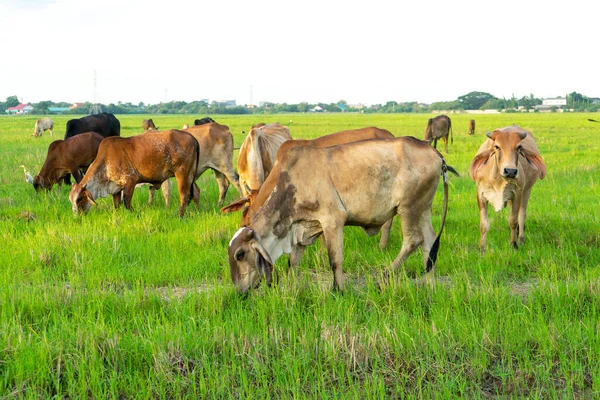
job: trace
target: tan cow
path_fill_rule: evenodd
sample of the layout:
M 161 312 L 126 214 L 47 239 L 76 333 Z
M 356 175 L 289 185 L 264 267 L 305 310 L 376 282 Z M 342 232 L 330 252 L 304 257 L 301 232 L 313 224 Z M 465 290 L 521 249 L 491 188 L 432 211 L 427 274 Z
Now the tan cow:
M 334 289 L 343 289 L 343 226 L 348 225 L 360 226 L 370 235 L 376 234 L 385 222 L 390 220 L 396 213 L 400 216 L 404 241 L 400 252 L 390 267 L 395 270 L 421 245 L 426 271 L 434 271 L 441 235 L 436 236 L 431 221 L 431 210 L 440 175 L 447 175 L 447 167 L 441 154 L 426 143 L 412 137 L 402 137 L 391 139 L 373 139 L 325 148 L 311 146 L 290 148 L 280 164 L 281 171 L 273 192 L 249 226 L 238 230 L 229 243 L 228 251 L 231 277 L 238 290 L 244 293 L 257 286 L 263 276 L 269 285 L 271 280 L 273 264 L 284 253 L 290 254 L 290 266 L 298 266 L 305 248 L 323 234 L 334 276 Z M 444 225 L 447 207 L 448 181 L 444 179 L 444 206 L 440 234 Z
M 36 121 L 34 129 L 32 136 L 37 137 L 41 137 L 43 132 L 46 130 L 50 131 L 51 136 L 53 136 L 53 120 L 50 118 L 41 118 Z
M 511 245 L 517 250 L 517 236 L 520 243 L 524 243 L 524 235 L 526 211 L 532 188 L 538 178 L 544 179 L 546 172 L 546 166 L 541 156 L 532 134 L 517 125 L 513 125 L 487 133 L 488 138 L 482 145 L 471 163 L 470 170 L 470 176 L 477 184 L 477 195 L 480 217 L 480 246 L 481 254 L 485 253 L 486 247 L 486 237 L 489 229 L 488 210 L 488 203 L 491 203 L 495 210 L 499 211 L 509 203 L 511 207 L 509 218 L 509 224 L 511 231 Z
M 275 165 L 268 177 L 259 190 L 252 190 L 249 195 L 241 198 L 220 210 L 224 213 L 242 211 L 240 226 L 243 227 L 250 225 L 253 218 L 271 194 L 279 177 L 280 170 L 279 165 L 282 159 L 290 148 L 301 146 L 306 146 L 327 147 L 364 140 L 377 138 L 384 139 L 395 138 L 389 131 L 375 127 L 367 127 L 359 129 L 343 131 L 328 135 L 312 140 L 288 140 L 282 143 L 277 152 Z M 392 219 L 382 227 L 382 236 L 380 242 L 380 247 L 383 248 L 387 246 Z
M 152 130 L 153 131 L 157 131 L 158 129 L 155 125 L 152 119 L 144 119 L 142 123 L 142 127 L 144 131 Z
M 95 203 L 95 199 L 112 195 L 115 208 L 123 201 L 127 209 L 132 209 L 131 200 L 135 186 L 139 183 L 147 183 L 158 185 L 174 175 L 177 181 L 180 198 L 179 217 L 183 216 L 188 202 L 193 198 L 198 205 L 198 199 L 193 187 L 200 150 L 198 143 L 190 133 L 176 130 L 158 132 L 151 132 L 127 138 L 117 137 L 108 137 L 101 142 L 96 159 L 91 165 L 80 183 L 73 186 L 69 197 L 75 214 L 80 211 L 87 212 Z
M 448 153 L 448 136 L 453 144 L 453 140 L 451 126 L 451 121 L 449 117 L 445 115 L 440 115 L 436 117 L 429 119 L 426 127 L 425 134 L 425 140 L 429 142 L 429 143 L 433 142 L 433 147 L 437 149 L 437 143 L 438 139 L 443 139 L 445 147 L 445 152 Z
M 237 166 L 240 179 L 239 180 L 243 196 L 248 196 L 252 190 L 258 190 L 268 176 L 273 167 L 278 149 L 284 141 L 292 139 L 289 128 L 278 123 L 265 125 L 261 123 L 253 126 L 240 147 Z
M 34 189 L 38 192 L 42 189 L 50 190 L 55 183 L 62 184 L 62 178 L 71 173 L 77 182 L 82 181 L 82 174 L 80 170 L 86 170 L 96 157 L 99 146 L 104 137 L 95 132 L 87 132 L 69 138 L 65 140 L 58 140 L 54 141 L 49 145 L 46 159 L 38 175 L 34 176 L 33 183 Z

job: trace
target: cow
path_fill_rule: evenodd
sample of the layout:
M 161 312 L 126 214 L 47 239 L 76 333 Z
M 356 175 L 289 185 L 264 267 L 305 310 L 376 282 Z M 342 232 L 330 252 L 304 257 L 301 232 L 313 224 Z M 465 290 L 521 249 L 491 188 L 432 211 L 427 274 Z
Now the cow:
M 430 118 L 428 121 L 425 132 L 425 140 L 429 142 L 429 143 L 433 142 L 433 147 L 437 149 L 437 143 L 438 139 L 443 139 L 445 147 L 445 152 L 448 153 L 448 145 L 447 147 L 448 136 L 450 136 L 451 142 L 452 144 L 453 142 L 451 127 L 451 121 L 449 117 L 445 115 L 441 115 L 434 118 Z
M 263 124 L 251 129 L 241 145 L 238 160 L 237 167 L 240 179 L 239 180 L 243 196 L 248 196 L 252 190 L 258 190 L 268 176 L 274 165 L 277 151 L 283 142 L 292 138 L 288 127 L 276 123 L 274 124 Z
M 229 205 L 221 209 L 221 212 L 226 213 L 242 211 L 240 226 L 243 227 L 250 225 L 253 218 L 271 194 L 279 176 L 280 171 L 279 164 L 289 149 L 300 146 L 306 146 L 327 147 L 364 140 L 377 138 L 384 139 L 394 138 L 393 134 L 386 130 L 375 127 L 368 127 L 359 129 L 342 131 L 328 135 L 312 140 L 288 140 L 282 143 L 278 150 L 274 167 L 268 177 L 260 188 L 260 190 L 252 190 L 248 196 L 240 198 Z M 382 227 L 382 234 L 380 242 L 380 247 L 385 248 L 388 242 L 392 219 Z
M 37 137 L 41 137 L 43 132 L 46 130 L 50 131 L 51 136 L 53 136 L 53 127 L 54 121 L 50 118 L 41 118 L 36 121 L 34 129 L 32 136 Z
M 475 121 L 476 120 L 472 119 L 469 121 L 468 130 L 468 134 L 470 135 L 474 135 L 475 131 Z
M 107 113 L 102 113 L 98 114 L 90 115 L 77 119 L 72 119 L 67 122 L 65 137 L 67 139 L 80 133 L 92 131 L 100 134 L 104 137 L 115 136 L 120 136 L 120 122 L 113 114 Z
M 188 201 L 193 199 L 198 206 L 198 197 L 192 186 L 196 178 L 195 173 L 200 153 L 200 146 L 191 134 L 177 130 L 150 132 L 128 138 L 108 137 L 101 142 L 96 159 L 89 168 L 80 183 L 74 185 L 69 196 L 72 205 L 72 209 L 75 214 L 81 211 L 86 212 L 95 204 L 95 199 L 112 195 L 115 209 L 123 202 L 127 209 L 132 210 L 131 201 L 135 186 L 139 183 L 149 183 L 157 186 L 174 175 L 177 181 L 180 198 L 179 217 L 183 217 Z
M 447 173 L 449 169 L 440 153 L 425 142 L 411 137 L 400 137 L 392 139 L 373 139 L 324 148 L 312 146 L 290 148 L 280 164 L 280 174 L 272 193 L 248 227 L 240 228 L 229 242 L 228 251 L 231 278 L 238 291 L 244 293 L 257 286 L 262 278 L 271 283 L 274 262 L 284 253 L 290 254 L 290 265 L 292 269 L 299 264 L 304 249 L 323 234 L 334 278 L 334 289 L 343 290 L 343 226 L 348 225 L 360 226 L 370 235 L 376 234 L 384 223 L 396 214 L 400 216 L 404 241 L 400 252 L 391 265 L 394 272 L 418 246 L 422 247 L 425 269 L 433 276 L 441 235 L 445 221 L 448 199 Z M 439 179 L 444 174 L 444 208 L 440 230 L 437 238 L 431 221 L 431 210 Z
M 144 119 L 142 125 L 144 131 L 151 130 L 157 131 L 158 130 L 154 123 L 152 119 Z
M 233 152 L 234 144 L 233 137 L 229 130 L 229 127 L 213 121 L 205 124 L 194 126 L 184 130 L 193 136 L 198 142 L 201 149 L 200 160 L 197 167 L 196 177 L 200 176 L 208 169 L 213 169 L 219 189 L 219 195 L 218 206 L 223 204 L 230 182 L 234 185 L 237 191 L 241 194 L 242 190 L 239 183 L 239 177 L 233 166 Z
M 42 189 L 50 190 L 55 183 L 61 184 L 64 176 L 68 174 L 72 174 L 77 182 L 82 181 L 82 174 L 80 170 L 85 171 L 95 158 L 100 144 L 104 138 L 100 134 L 93 132 L 87 132 L 75 136 L 65 140 L 58 140 L 54 141 L 49 145 L 46 159 L 38 175 L 34 176 L 33 186 L 37 193 Z
M 511 231 L 510 243 L 514 249 L 518 249 L 517 237 L 521 245 L 524 241 L 524 235 L 526 211 L 532 188 L 536 181 L 546 176 L 546 166 L 541 156 L 532 134 L 517 125 L 497 129 L 486 134 L 488 138 L 480 147 L 470 166 L 470 177 L 477 185 L 477 196 L 480 218 L 480 252 L 485 255 L 486 247 L 486 239 L 489 228 L 488 211 L 488 203 L 491 203 L 496 211 L 501 211 L 509 202 L 511 209 L 508 220 Z
M 194 126 L 197 126 L 213 122 L 215 122 L 216 121 L 209 117 L 205 117 L 203 118 L 194 120 Z
M 184 130 L 190 128 L 190 125 L 186 123 L 186 124 L 183 125 L 182 130 Z

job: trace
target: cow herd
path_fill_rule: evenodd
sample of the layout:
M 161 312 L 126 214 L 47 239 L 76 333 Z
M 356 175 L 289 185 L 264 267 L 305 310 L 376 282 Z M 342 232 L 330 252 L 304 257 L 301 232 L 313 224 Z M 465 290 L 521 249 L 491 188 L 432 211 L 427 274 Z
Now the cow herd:
M 288 253 L 291 270 L 300 263 L 305 248 L 322 236 L 327 251 L 336 289 L 343 290 L 343 227 L 347 225 L 361 226 L 369 236 L 381 232 L 380 248 L 386 247 L 393 218 L 400 216 L 403 238 L 402 246 L 390 268 L 393 272 L 418 248 L 422 248 L 424 269 L 433 275 L 448 204 L 448 171 L 458 175 L 435 148 L 439 139 L 444 140 L 446 152 L 451 129 L 451 119 L 444 115 L 428 120 L 424 140 L 408 137 L 394 137 L 389 131 L 373 127 L 338 132 L 312 140 L 293 140 L 289 128 L 278 123 L 253 125 L 240 148 L 236 170 L 233 165 L 233 137 L 228 127 L 208 118 L 195 120 L 195 126 L 159 131 L 151 119 L 143 121 L 144 133 L 126 138 L 120 136 L 120 123 L 112 114 L 102 113 L 68 121 L 65 139 L 52 142 L 41 172 L 32 179 L 35 190 L 50 189 L 54 184 L 69 183 L 71 174 L 76 180 L 68 196 L 74 213 L 87 212 L 97 199 L 111 195 L 115 208 L 122 204 L 129 209 L 136 185 L 147 184 L 151 186 L 151 200 L 155 190 L 162 186 L 168 202 L 169 178 L 176 177 L 180 201 L 179 216 L 183 218 L 187 205 L 192 201 L 199 205 L 200 189 L 195 181 L 208 169 L 213 169 L 219 189 L 219 206 L 223 204 L 229 185 L 233 184 L 240 195 L 239 199 L 220 209 L 224 213 L 241 211 L 241 227 L 229 242 L 228 253 L 231 277 L 237 289 L 244 294 L 264 280 L 271 284 L 274 261 Z M 510 204 L 510 243 L 516 249 L 523 240 L 527 204 L 535 181 L 545 177 L 546 167 L 531 133 L 514 125 L 490 132 L 471 163 L 469 176 L 477 183 L 477 197 L 480 213 L 480 250 L 484 254 L 489 226 L 487 212 L 488 202 L 498 211 Z M 444 203 L 441 225 L 436 236 L 431 217 L 432 204 L 441 177 L 443 177 Z M 35 128 L 36 136 L 46 129 L 53 129 L 52 119 L 39 119 Z M 475 120 L 469 122 L 469 134 L 474 134 Z

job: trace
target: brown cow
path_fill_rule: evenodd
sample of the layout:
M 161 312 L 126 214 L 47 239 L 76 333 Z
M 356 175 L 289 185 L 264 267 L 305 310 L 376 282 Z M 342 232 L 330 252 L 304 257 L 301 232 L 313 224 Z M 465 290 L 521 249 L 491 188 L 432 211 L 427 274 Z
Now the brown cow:
M 431 209 L 441 173 L 447 175 L 447 167 L 440 153 L 424 142 L 412 137 L 402 137 L 391 139 L 373 139 L 325 148 L 311 146 L 290 148 L 280 164 L 281 171 L 273 192 L 249 226 L 238 230 L 229 243 L 228 251 L 231 277 L 238 290 L 244 293 L 255 287 L 264 275 L 269 285 L 272 275 L 273 263 L 284 253 L 291 254 L 291 267 L 297 266 L 306 247 L 323 234 L 334 276 L 334 288 L 343 290 L 343 226 L 348 225 L 360 226 L 370 235 L 376 234 L 384 223 L 398 213 L 401 219 L 404 241 L 400 252 L 390 267 L 395 271 L 417 247 L 422 246 L 425 267 L 428 272 L 434 270 L 441 235 L 436 236 L 431 221 Z M 448 181 L 444 179 L 444 206 L 440 234 L 444 226 L 447 207 Z
M 468 134 L 470 135 L 474 135 L 475 131 L 475 121 L 476 120 L 472 119 L 469 121 L 468 130 Z
M 249 225 L 256 214 L 271 194 L 279 177 L 280 170 L 279 165 L 282 159 L 290 148 L 301 146 L 306 146 L 327 147 L 364 140 L 377 138 L 384 139 L 395 138 L 389 131 L 375 127 L 368 127 L 359 129 L 343 131 L 328 135 L 312 140 L 288 140 L 282 143 L 277 153 L 275 165 L 271 172 L 259 190 L 252 190 L 248 196 L 239 199 L 220 210 L 224 213 L 234 212 L 242 210 L 240 226 L 244 227 Z M 383 248 L 387 246 L 392 219 L 382 227 L 382 236 L 380 242 L 380 247 Z
M 158 130 L 154 123 L 152 119 L 147 119 L 143 120 L 142 126 L 145 132 L 146 131 L 151 130 L 155 131 Z
M 97 198 L 112 195 L 115 208 L 123 201 L 126 208 L 131 210 L 131 200 L 135 186 L 139 183 L 147 183 L 159 185 L 174 175 L 177 181 L 180 198 L 179 217 L 183 216 L 188 202 L 192 197 L 198 205 L 197 193 L 192 188 L 200 152 L 199 144 L 190 133 L 176 130 L 158 132 L 151 132 L 127 138 L 117 137 L 110 137 L 102 141 L 95 161 L 90 167 L 80 183 L 73 186 L 69 197 L 74 213 L 81 211 L 87 212 Z
M 292 139 L 289 128 L 277 123 L 267 125 L 263 123 L 253 126 L 241 146 L 237 164 L 240 184 L 243 196 L 248 196 L 252 190 L 258 190 L 268 176 L 274 165 L 277 151 L 284 141 Z
M 480 246 L 481 254 L 485 253 L 486 247 L 486 238 L 489 228 L 487 204 L 491 203 L 495 210 L 499 211 L 510 202 L 511 208 L 509 223 L 511 231 L 511 245 L 517 250 L 517 236 L 520 243 L 524 243 L 524 235 L 526 211 L 532 188 L 538 178 L 544 179 L 546 172 L 546 166 L 541 156 L 532 134 L 516 125 L 486 133 L 488 137 L 470 164 L 470 176 L 477 184 L 477 197 L 480 215 Z
M 77 183 L 82 180 L 82 174 L 80 170 L 85 171 L 95 158 L 100 144 L 104 137 L 95 132 L 87 132 L 72 137 L 65 140 L 58 140 L 54 141 L 49 145 L 46 159 L 38 175 L 34 176 L 33 183 L 34 189 L 38 192 L 42 189 L 50 190 L 55 183 L 62 184 L 62 178 L 72 173 Z
M 437 149 L 437 143 L 438 139 L 443 139 L 445 147 L 445 152 L 448 153 L 447 140 L 449 135 L 452 143 L 453 143 L 452 133 L 451 128 L 451 121 L 449 117 L 445 115 L 441 115 L 434 118 L 430 118 L 428 121 L 425 132 L 425 140 L 429 142 L 429 143 L 433 142 L 433 147 Z

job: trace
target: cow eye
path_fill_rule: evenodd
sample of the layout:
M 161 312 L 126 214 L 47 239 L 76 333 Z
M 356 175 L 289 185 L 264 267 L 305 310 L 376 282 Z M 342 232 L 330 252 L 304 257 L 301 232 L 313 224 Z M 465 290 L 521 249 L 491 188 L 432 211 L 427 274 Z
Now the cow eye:
M 235 255 L 235 259 L 239 261 L 243 259 L 245 256 L 245 252 L 243 250 L 239 250 Z
M 522 146 L 520 145 L 519 144 L 516 148 L 517 151 L 521 151 L 522 150 Z
M 496 145 L 493 147 L 497 150 L 500 150 L 500 147 Z

